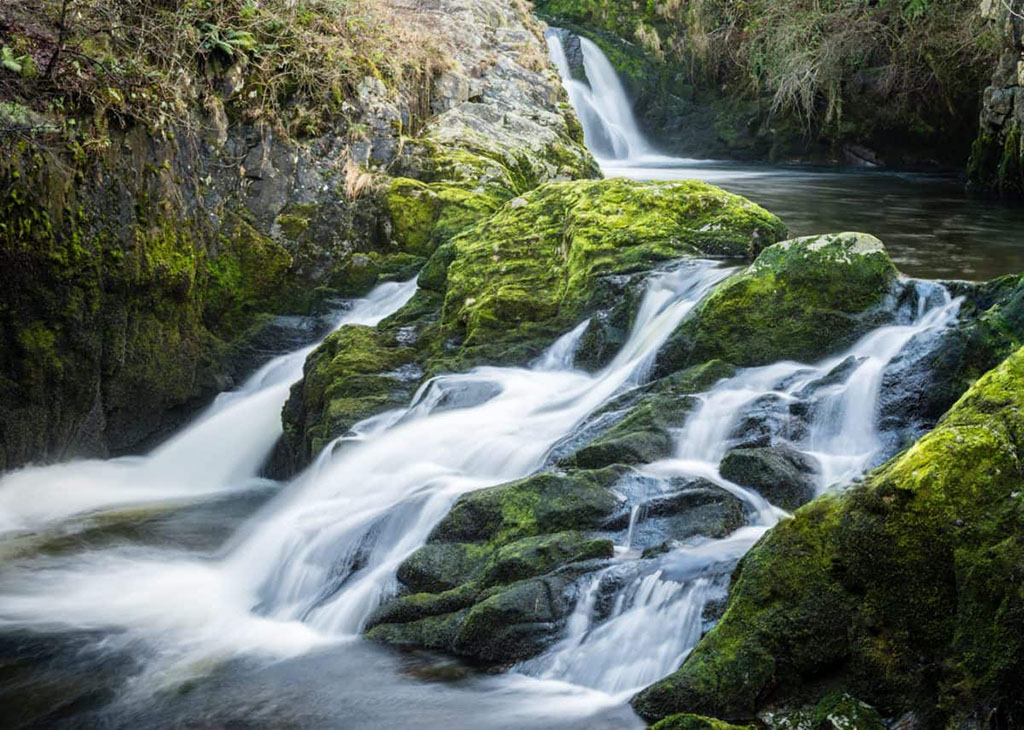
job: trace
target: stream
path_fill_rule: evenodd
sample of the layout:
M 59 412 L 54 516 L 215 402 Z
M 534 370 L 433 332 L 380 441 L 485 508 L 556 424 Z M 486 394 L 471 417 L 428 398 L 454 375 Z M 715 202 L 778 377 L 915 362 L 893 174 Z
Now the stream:
M 396 653 L 359 637 L 369 615 L 398 590 L 396 567 L 423 544 L 460 495 L 536 473 L 616 397 L 647 382 L 651 361 L 679 323 L 732 269 L 711 261 L 691 260 L 650 275 L 628 339 L 610 364 L 591 374 L 572 367 L 583 324 L 566 333 L 529 367 L 485 367 L 428 380 L 407 405 L 365 420 L 322 452 L 310 467 L 285 484 L 259 476 L 281 433 L 280 411 L 314 344 L 273 359 L 148 455 L 24 468 L 0 477 L 0 715 L 11 728 L 276 728 L 623 729 L 644 727 L 625 703 L 633 693 L 677 668 L 709 625 L 706 607 L 723 600 L 735 562 L 785 513 L 757 493 L 723 479 L 718 466 L 746 418 L 756 412 L 784 423 L 797 404 L 805 415 L 785 436 L 790 446 L 815 464 L 815 491 L 840 487 L 891 456 L 904 441 L 878 417 L 886 399 L 886 375 L 928 354 L 928 346 L 956 321 L 961 303 L 939 279 L 984 278 L 1024 269 L 1024 248 L 1012 236 L 1024 221 L 1012 209 L 962 198 L 946 178 L 743 166 L 666 158 L 642 137 L 615 72 L 593 44 L 582 42 L 589 84 L 571 79 L 558 34 L 548 44 L 604 171 L 640 179 L 702 178 L 759 202 L 782 217 L 796 234 L 862 228 L 880 236 L 907 277 L 891 300 L 891 322 L 864 335 L 845 352 L 816 363 L 783 362 L 741 370 L 705 391 L 677 434 L 673 456 L 638 467 L 616 487 L 631 508 L 628 523 L 608 535 L 615 543 L 615 559 L 575 584 L 573 609 L 560 642 L 504 673 L 491 673 L 425 652 Z M 748 524 L 719 539 L 696 537 L 641 561 L 642 551 L 662 541 L 665 525 L 656 505 L 682 483 L 709 483 L 742 500 Z M 385 283 L 336 312 L 331 325 L 375 324 L 401 308 L 416 293 L 415 281 Z

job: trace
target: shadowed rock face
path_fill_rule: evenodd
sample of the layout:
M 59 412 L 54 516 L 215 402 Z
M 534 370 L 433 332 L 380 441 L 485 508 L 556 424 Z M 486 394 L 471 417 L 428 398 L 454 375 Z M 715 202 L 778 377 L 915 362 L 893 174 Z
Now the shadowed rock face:
M 994 2 L 983 0 L 979 4 L 983 14 L 1002 46 L 998 62 L 992 74 L 989 86 L 983 92 L 978 131 L 974 143 L 968 168 L 969 188 L 976 191 L 1016 199 L 1024 198 L 1024 150 L 1021 146 L 1021 135 L 1024 128 L 1024 95 L 1022 91 L 1022 32 L 1024 28 L 1024 16 L 1019 2 Z

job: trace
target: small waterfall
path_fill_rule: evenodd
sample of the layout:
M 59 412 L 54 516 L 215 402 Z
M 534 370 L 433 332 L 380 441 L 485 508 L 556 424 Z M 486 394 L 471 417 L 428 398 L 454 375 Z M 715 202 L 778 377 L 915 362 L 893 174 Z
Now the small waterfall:
M 340 439 L 243 528 L 219 560 L 200 560 L 188 554 L 144 548 L 98 550 L 31 564 L 30 569 L 7 571 L 0 583 L 0 622 L 9 626 L 117 630 L 117 642 L 143 642 L 153 653 L 146 682 L 175 681 L 213 660 L 250 652 L 286 656 L 357 633 L 370 613 L 396 589 L 395 568 L 421 545 L 460 494 L 525 476 L 543 466 L 548 451 L 612 396 L 640 381 L 654 354 L 687 313 L 716 284 L 732 272 L 710 262 L 688 261 L 675 271 L 652 276 L 628 341 L 609 365 L 595 375 L 571 369 L 571 353 L 584 330 L 576 327 L 531 368 L 482 367 L 463 374 L 439 376 L 424 385 L 408 407 L 373 417 L 356 427 L 357 436 Z M 203 596 L 202 601 L 181 601 L 181 596 Z
M 721 478 L 718 465 L 725 453 L 742 438 L 735 431 L 746 414 L 767 400 L 787 414 L 790 403 L 808 402 L 810 411 L 805 434 L 776 434 L 821 463 L 819 490 L 854 479 L 892 454 L 886 453 L 875 422 L 884 369 L 915 339 L 934 337 L 955 321 L 961 304 L 942 286 L 927 282 L 909 282 L 919 302 L 905 322 L 878 328 L 855 343 L 848 352 L 813 365 L 787 361 L 745 370 L 716 385 L 705 395 L 680 432 L 676 456 L 638 469 L 639 477 L 669 489 L 671 479 L 705 478 L 746 502 L 752 524 L 721 540 L 702 539 L 678 546 L 660 557 L 638 560 L 630 549 L 637 526 L 634 512 L 622 551 L 624 561 L 602 571 L 582 587 L 564 639 L 544 655 L 524 664 L 520 671 L 544 678 L 561 680 L 627 696 L 676 669 L 701 636 L 706 602 L 713 594 L 723 595 L 732 566 L 783 513 L 752 491 Z
M 654 150 L 640 131 L 632 111 L 632 106 L 616 71 L 597 45 L 585 38 L 579 38 L 584 70 L 589 83 L 573 78 L 560 31 L 549 28 L 546 34 L 550 59 L 558 70 L 571 102 L 583 127 L 586 146 L 599 161 L 609 160 L 622 161 L 633 160 L 654 154 Z
M 409 409 L 388 419 L 393 425 L 369 439 L 345 445 L 304 475 L 264 522 L 259 522 L 227 560 L 227 568 L 250 583 L 264 613 L 283 620 L 300 619 L 329 635 L 356 633 L 373 610 L 398 587 L 393 576 L 401 562 L 420 547 L 460 494 L 526 476 L 541 467 L 551 446 L 571 432 L 587 415 L 628 384 L 632 384 L 668 335 L 704 294 L 730 272 L 702 262 L 652 279 L 628 341 L 607 368 L 594 375 L 571 370 L 572 353 L 585 328 L 581 325 L 557 341 L 532 369 L 481 367 L 467 374 L 440 376 L 425 385 Z M 449 394 L 463 394 L 464 402 L 450 402 Z
M 39 529 L 45 525 L 104 509 L 185 499 L 245 488 L 256 476 L 282 432 L 280 413 L 292 385 L 301 378 L 304 361 L 316 344 L 270 360 L 236 390 L 219 395 L 210 407 L 172 438 L 145 457 L 79 461 L 44 467 L 27 467 L 0 478 L 0 533 Z M 334 328 L 347 324 L 374 324 L 400 308 L 411 298 L 417 286 L 413 280 L 403 283 L 385 283 L 335 318 Z

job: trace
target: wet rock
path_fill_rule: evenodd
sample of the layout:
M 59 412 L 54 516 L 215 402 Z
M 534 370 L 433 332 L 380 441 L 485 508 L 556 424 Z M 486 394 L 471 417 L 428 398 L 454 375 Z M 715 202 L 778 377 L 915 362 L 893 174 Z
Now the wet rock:
M 769 447 L 737 448 L 730 450 L 723 459 L 719 467 L 722 477 L 739 485 L 753 489 L 771 503 L 784 509 L 791 511 L 811 500 L 815 496 L 820 468 L 818 461 L 788 445 L 781 444 Z
M 727 612 L 675 673 L 636 696 L 632 704 L 646 719 L 655 720 L 680 711 L 698 711 L 729 719 L 753 717 L 777 707 L 813 705 L 835 690 L 857 698 L 857 713 L 866 701 L 893 718 L 910 714 L 929 718 L 928 725 L 954 727 L 968 717 L 1024 717 L 1019 682 L 1024 673 L 1024 597 L 1017 577 L 1024 555 L 1021 479 L 1016 456 L 1024 409 L 1024 348 L 977 381 L 926 437 L 845 492 L 821 496 L 772 529 L 743 559 L 735 572 Z M 877 727 L 877 714 L 864 710 L 866 727 Z M 808 686 L 808 676 L 826 681 Z
M 781 360 L 814 361 L 848 346 L 859 336 L 892 318 L 883 305 L 892 292 L 898 275 L 880 240 L 863 233 L 841 233 L 790 240 L 766 248 L 749 268 L 720 285 L 674 333 L 659 366 L 664 370 L 716 358 L 742 366 L 766 365 Z
M 743 448 L 768 447 L 780 440 L 799 441 L 806 436 L 810 402 L 786 399 L 774 394 L 767 394 L 750 404 L 739 417 L 730 434 L 730 438 Z
M 705 480 L 698 480 L 694 485 L 676 493 L 655 498 L 642 505 L 638 517 L 637 537 L 643 538 L 651 531 L 657 532 L 659 537 L 682 541 L 696 537 L 723 538 L 745 524 L 747 517 L 745 503 L 725 490 Z

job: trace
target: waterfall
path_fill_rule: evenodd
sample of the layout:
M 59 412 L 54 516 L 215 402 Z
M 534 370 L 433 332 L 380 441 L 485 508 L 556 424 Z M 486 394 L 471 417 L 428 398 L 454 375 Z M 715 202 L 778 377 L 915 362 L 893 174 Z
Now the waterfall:
M 579 38 L 584 71 L 589 83 L 573 78 L 561 33 L 550 28 L 545 35 L 549 49 L 549 57 L 558 70 L 571 102 L 583 127 L 586 146 L 599 161 L 632 161 L 654 154 L 654 150 L 640 131 L 632 111 L 632 107 L 618 74 L 598 46 L 588 39 Z
M 573 370 L 569 356 L 585 329 L 581 325 L 555 343 L 532 369 L 482 367 L 466 374 L 439 376 L 423 386 L 408 409 L 389 420 L 393 425 L 371 438 L 328 450 L 329 455 L 300 479 L 265 521 L 258 522 L 226 562 L 227 568 L 248 581 L 264 613 L 282 619 L 300 619 L 330 635 L 356 633 L 373 610 L 398 587 L 393 576 L 399 564 L 424 543 L 430 531 L 462 493 L 528 476 L 541 467 L 551 446 L 570 433 L 588 415 L 635 378 L 686 313 L 729 271 L 695 262 L 676 272 L 653 277 L 629 339 L 609 366 L 594 375 Z M 444 407 L 420 408 L 425 403 L 445 403 Z
M 593 375 L 572 368 L 571 355 L 584 329 L 579 326 L 559 341 L 531 368 L 481 367 L 464 374 L 438 376 L 423 385 L 409 406 L 369 419 L 323 452 L 320 458 L 250 521 L 217 561 L 149 548 L 121 548 L 91 551 L 32 563 L 30 570 L 7 572 L 0 583 L 0 622 L 9 626 L 117 630 L 117 642 L 143 642 L 154 653 L 147 680 L 186 675 L 213 659 L 254 652 L 286 657 L 326 641 L 354 636 L 374 609 L 396 589 L 395 568 L 423 542 L 460 494 L 528 475 L 542 466 L 551 447 L 575 430 L 585 418 L 619 392 L 641 382 L 654 354 L 701 298 L 732 271 L 709 262 L 687 261 L 674 271 L 652 276 L 627 342 L 608 366 Z M 202 596 L 202 601 L 180 601 L 180 596 Z
M 145 457 L 77 461 L 52 466 L 23 468 L 0 478 L 0 534 L 38 529 L 69 518 L 118 507 L 181 500 L 246 488 L 255 478 L 282 432 L 280 413 L 292 385 L 301 378 L 304 362 L 316 344 L 270 360 L 240 387 L 217 397 L 211 406 L 177 434 Z M 346 324 L 375 324 L 404 305 L 415 293 L 415 280 L 403 283 L 384 283 L 335 318 L 333 329 Z
M 783 513 L 754 492 L 721 478 L 718 462 L 737 441 L 736 427 L 754 406 L 770 401 L 784 418 L 791 404 L 804 401 L 810 409 L 806 432 L 791 439 L 791 444 L 819 462 L 818 491 L 849 481 L 888 457 L 878 434 L 876 413 L 885 369 L 914 339 L 935 337 L 956 320 L 961 300 L 951 298 L 945 287 L 927 282 L 909 282 L 919 304 L 905 322 L 880 327 L 859 340 L 846 352 L 813 365 L 787 361 L 744 370 L 708 390 L 679 433 L 676 456 L 638 468 L 638 476 L 670 492 L 672 480 L 705 478 L 744 501 L 751 516 L 750 525 L 720 540 L 700 539 L 677 546 L 657 559 L 631 560 L 632 540 L 642 506 L 638 506 L 620 551 L 627 558 L 597 574 L 580 587 L 576 607 L 563 640 L 547 653 L 522 665 L 519 670 L 543 678 L 561 680 L 627 696 L 675 670 L 703 634 L 705 603 L 713 596 L 723 597 L 732 566 Z M 612 609 L 603 613 L 597 610 L 595 596 L 605 590 Z

